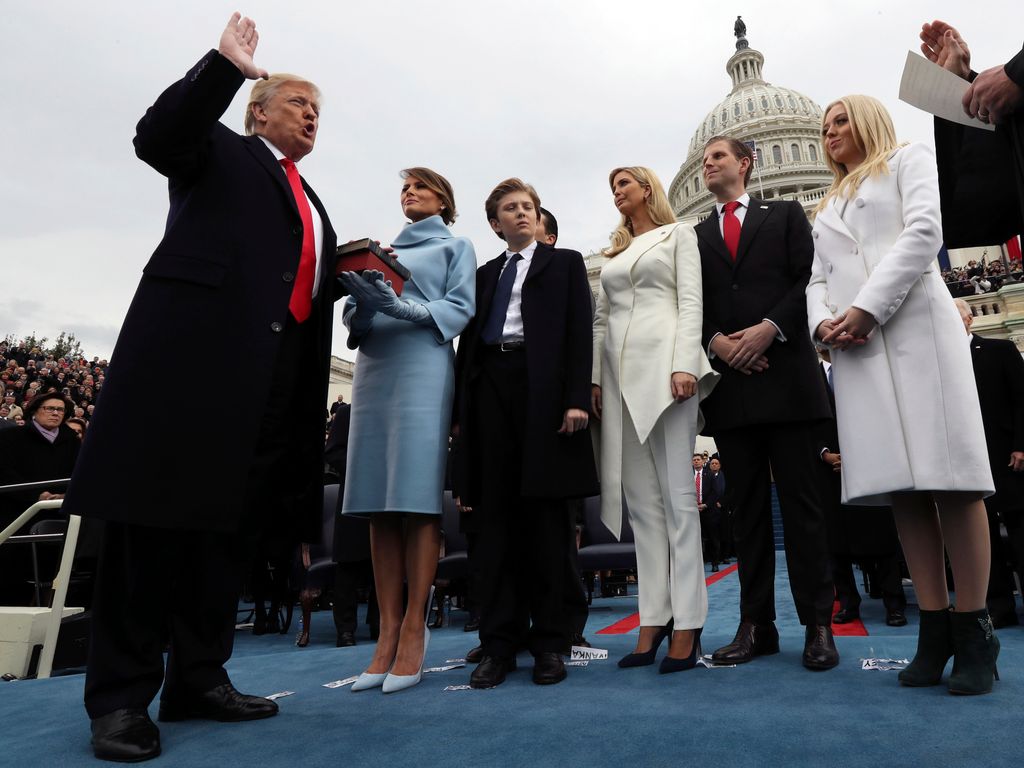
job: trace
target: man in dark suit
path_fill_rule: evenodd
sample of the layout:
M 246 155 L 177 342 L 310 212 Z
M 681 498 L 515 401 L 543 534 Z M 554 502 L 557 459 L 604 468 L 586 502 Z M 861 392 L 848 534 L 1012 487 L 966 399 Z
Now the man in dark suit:
M 306 542 L 318 530 L 322 506 L 323 432 L 333 311 L 335 236 L 321 202 L 299 176 L 294 163 L 313 150 L 318 125 L 319 93 L 313 84 L 291 75 L 269 76 L 252 61 L 258 38 L 253 21 L 232 15 L 219 45 L 161 95 L 138 124 L 134 143 L 138 156 L 169 179 L 170 210 L 163 239 L 148 262 L 119 336 L 101 400 L 84 442 L 63 509 L 106 521 L 98 571 L 85 693 L 96 757 L 120 761 L 140 761 L 160 754 L 160 734 L 145 710 L 163 683 L 159 719 L 249 720 L 277 714 L 276 703 L 235 691 L 223 666 L 231 653 L 242 564 L 266 524 L 294 526 Z M 214 369 L 226 352 L 245 356 L 249 375 L 244 388 L 207 395 L 192 404 L 189 418 L 165 422 L 158 441 L 139 434 L 139 418 L 156 402 L 170 401 L 175 377 L 167 361 L 184 349 L 198 369 Z M 248 136 L 240 136 L 217 121 L 245 79 L 257 79 L 244 117 Z M 166 676 L 161 655 L 169 641 Z
M 705 563 L 710 562 L 712 572 L 717 572 L 720 555 L 720 501 L 718 497 L 716 483 L 702 453 L 693 453 L 692 462 L 698 509 L 700 517 L 703 556 Z
M 985 500 L 990 526 L 992 553 L 988 597 L 989 608 L 994 626 L 1001 627 L 1019 624 L 1014 593 L 1013 577 L 1000 533 L 1000 521 L 1005 526 L 1009 535 L 1012 554 L 1019 575 L 1024 580 L 1024 360 L 1012 341 L 985 338 L 971 332 L 973 316 L 967 303 L 959 298 L 956 302 L 968 335 L 990 462 L 996 493 Z
M 716 661 L 741 663 L 779 650 L 774 603 L 774 552 L 770 499 L 771 481 L 774 476 L 783 516 L 788 571 L 799 618 L 806 627 L 803 665 L 811 669 L 829 669 L 839 662 L 830 626 L 833 587 L 829 573 L 817 451 L 818 425 L 831 414 L 808 332 L 804 292 L 810 275 L 813 247 L 808 221 L 799 203 L 759 201 L 745 193 L 754 160 L 749 146 L 729 137 L 712 137 L 705 146 L 703 170 L 707 188 L 717 196 L 716 210 L 696 228 L 701 256 L 704 309 L 703 340 L 714 368 L 723 375 L 716 389 L 702 404 L 707 422 L 705 433 L 713 435 L 723 460 L 730 466 L 730 489 L 741 592 L 741 620 L 734 641 L 713 653 Z
M 507 245 L 507 251 L 477 271 L 477 314 L 462 335 L 456 362 L 457 394 L 455 410 L 462 458 L 458 476 L 461 503 L 480 515 L 478 550 L 480 568 L 482 661 L 472 674 L 470 684 L 477 689 L 499 686 L 515 665 L 516 646 L 524 636 L 534 660 L 533 679 L 536 684 L 556 684 L 567 676 L 561 656 L 568 644 L 570 631 L 564 608 L 566 554 L 575 531 L 566 499 L 597 493 L 596 471 L 587 429 L 591 362 L 591 310 L 585 265 L 580 254 L 535 242 L 540 202 L 535 190 L 518 179 L 507 179 L 494 189 L 484 205 L 491 227 Z

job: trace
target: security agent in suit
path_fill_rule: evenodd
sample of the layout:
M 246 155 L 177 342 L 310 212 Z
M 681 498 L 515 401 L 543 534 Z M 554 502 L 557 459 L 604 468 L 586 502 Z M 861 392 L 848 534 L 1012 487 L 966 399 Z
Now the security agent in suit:
M 971 332 L 973 317 L 968 304 L 962 300 L 956 300 L 968 336 L 989 457 L 996 493 L 985 500 L 990 526 L 992 550 L 991 568 L 987 600 L 994 627 L 1019 625 L 1014 594 L 1013 576 L 1007 564 L 1005 549 L 1000 533 L 1000 521 L 1006 526 L 1017 571 L 1024 580 L 1024 359 L 1011 341 L 985 338 Z
M 567 676 L 561 654 L 568 645 L 570 630 L 564 609 L 565 564 L 574 529 L 566 499 L 597 494 L 596 470 L 588 430 L 591 352 L 591 312 L 585 265 L 580 254 L 535 242 L 540 202 L 534 189 L 517 179 L 508 179 L 494 188 L 485 205 L 490 226 L 508 245 L 507 251 L 477 270 L 476 315 L 462 335 L 456 362 L 457 391 L 455 432 L 461 437 L 460 466 L 457 475 L 461 504 L 480 516 L 479 552 L 481 593 L 480 636 L 484 657 L 469 681 L 475 689 L 499 686 L 514 667 L 516 647 L 523 635 L 534 658 L 533 681 L 538 684 L 558 683 Z
M 717 662 L 742 663 L 778 651 L 778 634 L 774 624 L 774 549 L 769 489 L 774 476 L 782 511 L 788 572 L 800 622 L 806 626 L 803 665 L 811 670 L 835 667 L 839 659 L 830 628 L 833 587 L 829 572 L 817 443 L 819 424 L 831 414 L 815 354 L 806 330 L 806 289 L 814 249 L 806 216 L 798 202 L 765 202 L 746 195 L 753 159 L 749 146 L 728 137 L 712 137 L 705 146 L 703 170 L 706 185 L 719 201 L 713 214 L 696 227 L 701 257 L 704 305 L 703 340 L 714 368 L 723 375 L 716 389 L 702 404 L 707 422 L 704 433 L 713 435 L 723 460 L 730 466 L 730 491 L 741 592 L 741 620 L 734 641 L 713 653 Z M 737 227 L 736 253 L 729 251 Z
M 721 511 L 718 484 L 708 465 L 704 463 L 704 456 L 700 453 L 693 453 L 692 460 L 695 486 L 698 492 L 697 503 L 700 516 L 703 556 L 704 561 L 712 564 L 711 572 L 717 572 L 721 554 Z
M 101 399 L 84 442 L 63 508 L 107 521 L 98 570 L 85 694 L 97 758 L 121 761 L 145 760 L 160 754 L 160 734 L 145 710 L 163 683 L 160 720 L 248 720 L 276 715 L 276 703 L 235 691 L 223 666 L 231 654 L 242 563 L 264 525 L 291 521 L 307 542 L 318 528 L 322 509 L 323 427 L 333 310 L 335 235 L 318 197 L 280 159 L 299 160 L 312 151 L 317 132 L 319 93 L 313 84 L 293 76 L 275 76 L 256 84 L 245 114 L 248 136 L 241 137 L 217 121 L 245 80 L 269 77 L 252 62 L 258 38 L 253 21 L 233 15 L 222 35 L 220 45 L 161 95 L 138 124 L 135 145 L 138 156 L 169 179 L 170 211 L 163 239 L 147 265 L 121 331 Z M 170 399 L 167 350 L 187 350 L 198 368 L 213 368 L 226 350 L 244 351 L 250 375 L 246 387 L 196 401 L 189 419 L 167 422 L 158 440 L 139 442 L 138 418 L 152 402 Z M 170 641 L 166 675 L 161 653 Z M 130 491 L 136 487 L 153 491 L 143 498 Z M 230 414 L 258 414 L 239 421 Z

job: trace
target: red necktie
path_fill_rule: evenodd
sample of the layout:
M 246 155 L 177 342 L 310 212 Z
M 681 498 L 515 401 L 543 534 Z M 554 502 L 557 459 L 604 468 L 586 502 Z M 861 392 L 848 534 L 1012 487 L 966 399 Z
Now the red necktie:
M 312 291 L 315 277 L 316 263 L 314 228 L 310 208 L 304 192 L 296 165 L 292 160 L 285 158 L 280 161 L 285 171 L 299 211 L 303 227 L 303 237 L 301 255 L 291 297 L 289 303 L 289 310 L 299 323 L 304 322 L 311 315 Z
M 701 472 L 695 472 L 695 481 L 697 500 L 698 504 L 702 503 L 701 480 Z
M 741 206 L 737 200 L 724 204 L 723 229 L 723 235 L 726 246 L 730 253 L 734 262 L 737 256 L 741 228 L 739 220 L 735 213 L 736 209 Z

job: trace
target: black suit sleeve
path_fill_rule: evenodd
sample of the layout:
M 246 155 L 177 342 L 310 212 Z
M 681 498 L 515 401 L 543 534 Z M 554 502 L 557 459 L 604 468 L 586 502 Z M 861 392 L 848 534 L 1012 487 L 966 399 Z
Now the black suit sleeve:
M 235 65 L 212 49 L 187 75 L 164 91 L 139 122 L 134 143 L 137 156 L 163 175 L 177 179 L 189 179 L 198 174 L 205 162 L 209 137 L 219 119 L 230 105 L 245 77 Z
M 1001 368 L 1003 373 L 1005 387 L 1004 391 L 1010 395 L 1006 403 L 1008 408 L 1012 410 L 1012 434 L 1011 451 L 1024 451 L 1024 359 L 1011 342 L 997 346 L 1003 357 Z
M 1009 78 L 1020 87 L 1024 89 L 1024 49 L 1004 65 L 1004 70 Z
M 575 408 L 589 412 L 590 406 L 593 342 L 592 298 L 586 273 L 586 266 L 580 253 L 570 250 L 567 254 L 569 265 L 566 334 L 566 370 L 564 400 L 564 409 Z
M 785 203 L 787 219 L 786 238 L 786 250 L 790 276 L 793 282 L 791 287 L 768 313 L 767 318 L 780 328 L 785 337 L 794 338 L 799 334 L 807 334 L 806 298 L 805 293 L 809 280 L 814 251 L 810 225 L 799 203 Z

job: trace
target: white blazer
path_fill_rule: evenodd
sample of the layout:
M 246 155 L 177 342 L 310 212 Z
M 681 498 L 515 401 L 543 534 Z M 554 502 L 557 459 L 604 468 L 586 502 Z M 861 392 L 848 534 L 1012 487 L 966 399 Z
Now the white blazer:
M 621 535 L 622 402 L 626 404 L 641 443 L 646 441 L 662 413 L 675 402 L 671 394 L 671 373 L 688 372 L 698 380 L 698 396 L 702 401 L 711 391 L 720 375 L 712 369 L 701 344 L 703 311 L 701 263 L 695 232 L 691 226 L 675 223 L 659 227 L 634 239 L 627 249 L 604 263 L 594 323 L 593 383 L 602 387 L 603 414 L 599 426 L 595 431 L 601 477 L 602 521 L 617 537 Z
M 973 490 L 992 494 L 993 488 L 967 336 L 952 298 L 941 278 L 937 258 L 942 242 L 936 169 L 933 151 L 922 145 L 912 144 L 893 152 L 888 161 L 889 174 L 864 180 L 852 199 L 832 199 L 816 218 L 812 232 L 816 249 L 807 294 L 809 330 L 813 337 L 819 324 L 855 306 L 872 314 L 879 323 L 865 346 L 831 352 L 840 449 L 843 457 L 842 494 L 845 503 L 886 505 L 891 492 L 915 490 Z

